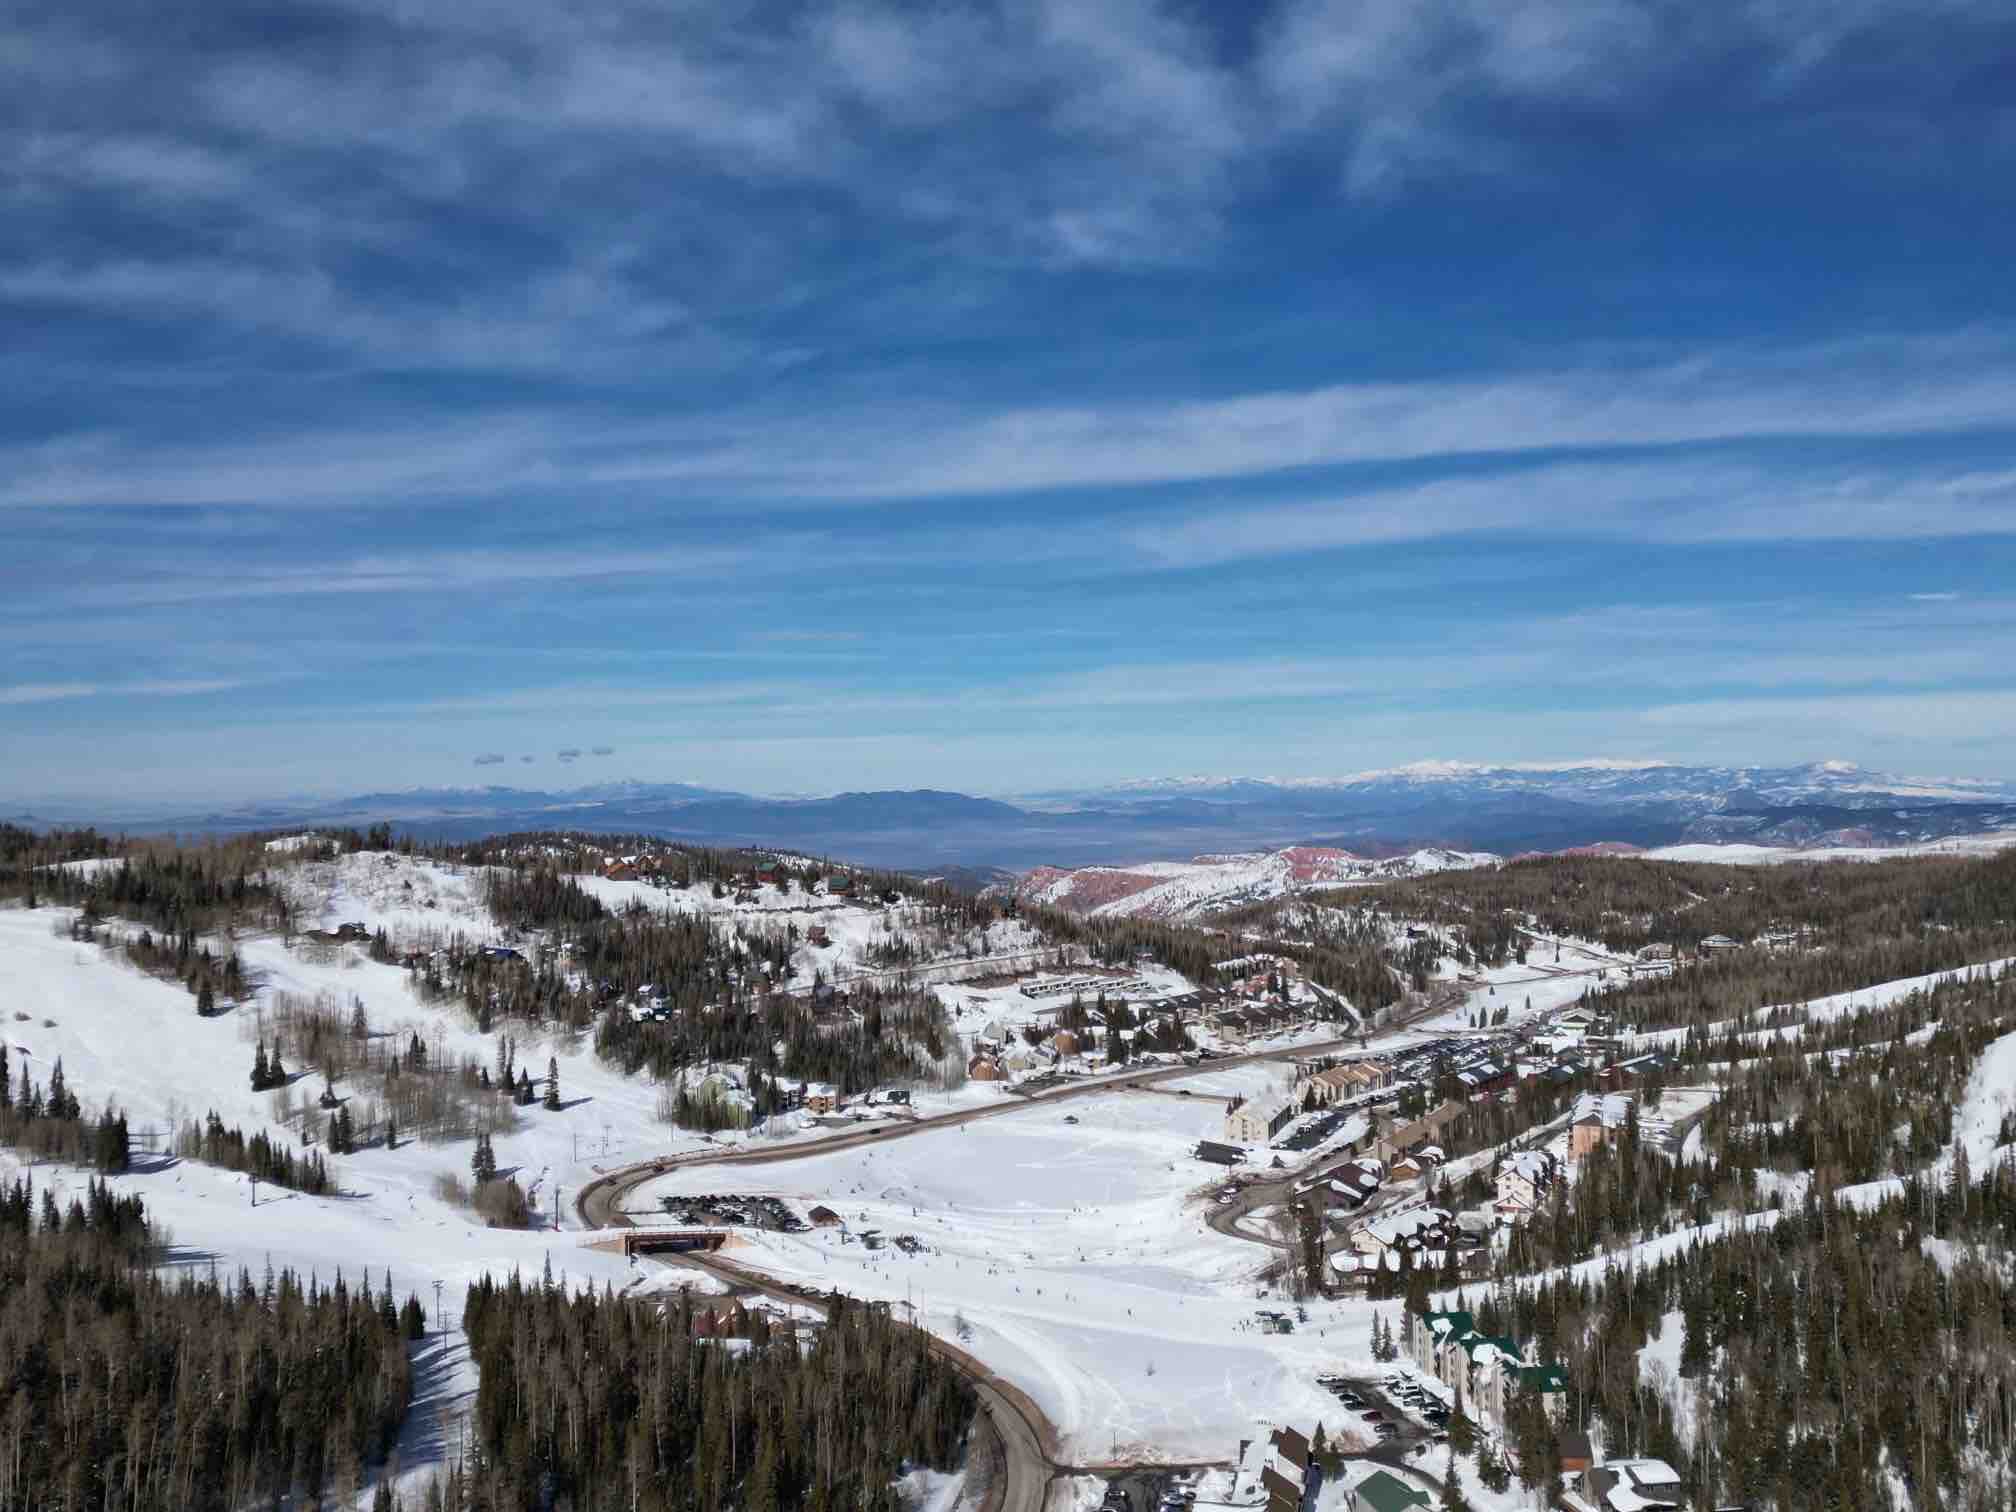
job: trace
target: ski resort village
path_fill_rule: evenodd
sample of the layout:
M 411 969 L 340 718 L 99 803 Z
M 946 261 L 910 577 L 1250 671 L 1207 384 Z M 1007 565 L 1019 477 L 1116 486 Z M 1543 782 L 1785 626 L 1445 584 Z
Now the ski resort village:
M 282 1500 L 287 1506 L 634 1505 L 624 1470 L 646 1447 L 611 1448 L 608 1487 L 563 1481 L 538 1421 L 506 1431 L 504 1308 L 549 1295 L 629 1307 L 680 1361 L 881 1325 L 917 1341 L 955 1425 L 892 1453 L 876 1507 L 1400 1512 L 1424 1506 L 1617 1512 L 1801 1502 L 1807 1484 L 1918 1506 L 1927 1483 L 1963 1492 L 2003 1473 L 2016 1352 L 1961 1337 L 2008 1302 L 2006 1228 L 2016 1213 L 2016 858 L 2005 852 L 1824 864 L 1418 855 L 1367 874 L 1306 853 L 1232 863 L 1144 868 L 1124 887 L 1054 871 L 981 891 L 824 858 L 551 833 L 436 846 L 340 829 L 186 844 L 7 829 L 0 920 L 0 1178 L 24 1225 L 85 1226 L 129 1197 L 144 1204 L 150 1270 L 257 1298 L 345 1288 L 395 1315 L 406 1362 L 380 1430 L 309 1434 Z M 1915 1386 L 1858 1363 L 1870 1337 L 1895 1328 L 1916 1338 Z M 627 1391 L 608 1360 L 581 1359 L 564 1390 L 591 1412 Z M 1895 1262 L 1872 1290 L 1861 1260 Z

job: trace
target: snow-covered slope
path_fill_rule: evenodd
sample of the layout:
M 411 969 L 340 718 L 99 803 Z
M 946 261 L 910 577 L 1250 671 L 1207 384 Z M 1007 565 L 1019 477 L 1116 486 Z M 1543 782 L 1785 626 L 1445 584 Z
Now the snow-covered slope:
M 1268 852 L 1200 856 L 1186 862 L 1154 862 L 1122 867 L 1097 866 L 1073 869 L 1039 868 L 1025 875 L 1015 889 L 1018 899 L 1094 915 L 1188 919 L 1247 902 L 1264 901 L 1307 889 L 1396 879 L 1496 864 L 1494 854 L 1427 848 L 1399 857 L 1375 861 L 1337 848 L 1304 846 Z
M 1692 843 L 1661 847 L 1641 852 L 1645 859 L 1739 865 L 1761 865 L 1832 860 L 1869 861 L 1930 855 L 1985 856 L 2016 846 L 2016 829 L 2002 829 L 1979 834 L 1953 836 L 1906 845 L 1846 844 L 1824 844 L 1809 846 L 1764 845 L 1741 843 Z

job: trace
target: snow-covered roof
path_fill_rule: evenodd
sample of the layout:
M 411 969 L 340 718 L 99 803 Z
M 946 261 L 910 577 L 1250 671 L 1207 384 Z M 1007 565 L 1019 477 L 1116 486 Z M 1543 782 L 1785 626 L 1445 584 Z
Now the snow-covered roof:
M 1679 1482 L 1680 1477 L 1670 1464 L 1662 1460 L 1645 1456 L 1604 1461 L 1603 1468 L 1625 1473 L 1634 1481 L 1641 1484 L 1670 1484 Z
M 1366 1226 L 1364 1232 L 1382 1246 L 1389 1247 L 1397 1243 L 1416 1238 L 1441 1226 L 1449 1221 L 1449 1213 L 1438 1208 L 1424 1208 L 1399 1213 L 1389 1214 L 1374 1220 Z
M 1544 1151 L 1521 1151 L 1509 1161 L 1508 1169 L 1534 1184 L 1544 1184 L 1551 1179 L 1555 1167 L 1552 1158 Z
M 1632 1100 L 1629 1096 L 1617 1093 L 1591 1093 L 1583 1093 L 1577 1100 L 1571 1122 L 1580 1123 L 1593 1119 L 1601 1121 L 1606 1128 L 1620 1127 L 1627 1122 Z

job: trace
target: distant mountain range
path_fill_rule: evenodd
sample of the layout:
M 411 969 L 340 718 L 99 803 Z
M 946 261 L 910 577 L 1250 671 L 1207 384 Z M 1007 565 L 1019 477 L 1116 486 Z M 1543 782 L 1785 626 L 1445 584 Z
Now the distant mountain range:
M 982 876 L 997 872 L 1187 858 L 1207 853 L 1276 851 L 1298 845 L 1334 847 L 1373 860 L 1431 848 L 1511 854 L 1604 845 L 1646 847 L 1693 842 L 1804 846 L 1901 844 L 2016 827 L 2016 782 L 1900 777 L 1833 761 L 1786 767 L 1720 767 L 1592 760 L 1556 765 L 1483 765 L 1440 761 L 1331 779 L 1171 778 L 1033 794 L 1008 801 L 937 790 L 850 792 L 815 798 L 764 797 L 675 783 L 616 782 L 560 792 L 487 787 L 372 793 L 334 800 L 287 800 L 207 812 L 49 810 L 12 816 L 30 824 L 89 822 L 130 831 L 232 832 L 387 822 L 423 838 L 470 838 L 506 830 L 561 828 L 644 834 L 715 845 L 789 848 L 872 864 Z

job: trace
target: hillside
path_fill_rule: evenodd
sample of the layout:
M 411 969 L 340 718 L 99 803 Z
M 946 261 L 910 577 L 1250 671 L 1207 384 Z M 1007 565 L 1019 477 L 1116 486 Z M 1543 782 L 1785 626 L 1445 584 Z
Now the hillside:
M 795 1325 L 817 1322 L 829 1289 L 885 1304 L 1017 1391 L 1031 1417 L 1017 1475 L 1138 1462 L 1161 1488 L 1183 1463 L 1201 1501 L 1253 1506 L 1253 1470 L 1226 1468 L 1241 1441 L 1320 1424 L 1351 1475 L 1381 1438 L 1412 1473 L 1455 1473 L 1478 1512 L 1516 1512 L 1520 1495 L 1492 1485 L 1512 1463 L 1542 1480 L 1559 1441 L 1490 1390 L 1490 1357 L 1463 1380 L 1476 1448 L 1414 1455 L 1457 1404 L 1390 1358 L 1390 1333 L 1443 1286 L 1494 1340 L 1532 1341 L 1570 1383 L 1560 1409 L 1606 1453 L 1670 1457 L 1707 1496 L 1802 1508 L 1795 1472 L 1716 1456 L 1752 1414 L 1794 1444 L 1876 1410 L 1850 1393 L 1811 1419 L 1717 1277 L 1762 1265 L 1777 1279 L 1755 1305 L 1784 1316 L 1803 1272 L 1838 1290 L 1859 1352 L 1888 1349 L 1847 1257 L 1878 1254 L 1890 1311 L 1950 1272 L 2003 1318 L 2016 1134 L 2016 854 L 1890 856 L 1859 865 L 1732 866 L 1603 855 L 1524 859 L 1437 852 L 1382 860 L 1317 846 L 1047 874 L 995 898 L 832 861 L 551 831 L 428 850 L 309 830 L 190 846 L 0 830 L 0 971 L 10 1006 L 0 1182 L 24 1175 L 60 1206 L 88 1195 L 92 1160 L 48 1108 L 66 1084 L 85 1130 L 122 1115 L 134 1147 L 104 1178 L 163 1225 L 169 1264 L 383 1280 L 446 1306 L 412 1351 L 415 1405 L 395 1443 L 411 1506 L 446 1460 L 435 1414 L 461 1415 L 489 1376 L 535 1368 L 503 1347 L 485 1287 L 547 1272 L 527 1307 L 593 1284 L 686 1336 L 698 1329 L 689 1282 Z M 1990 1394 L 2010 1385 L 2003 1324 L 1982 1321 L 1985 1354 L 1940 1325 L 1901 1368 L 1920 1392 L 1947 1376 Z M 951 1401 L 930 1492 L 944 1509 L 986 1501 L 985 1455 L 959 1457 L 964 1408 Z M 623 1224 L 717 1237 L 716 1269 L 601 1249 Z M 1854 1487 L 1947 1474 L 1919 1438 L 1835 1467 Z M 1986 1486 L 2007 1456 L 1992 1431 L 1968 1427 L 1953 1482 Z M 1048 1512 L 1097 1504 L 1105 1478 L 1064 1475 Z M 1384 1430 L 1337 1405 L 1345 1390 L 1382 1404 Z M 348 1467 L 360 1506 L 392 1460 Z M 1633 1258 L 1646 1269 L 1640 1292 L 1619 1292 L 1609 1268 Z M 209 1127 L 258 1145 L 262 1167 Z M 566 1390 L 595 1391 L 577 1358 Z
M 1278 898 L 1313 888 L 1419 877 L 1442 871 L 1492 865 L 1496 856 L 1429 848 L 1389 859 L 1371 859 L 1334 847 L 1298 846 L 1271 852 L 1202 855 L 1185 862 L 1152 862 L 1131 866 L 1099 866 L 1068 869 L 1040 866 L 1015 883 L 1012 895 L 1019 901 L 1053 906 L 1084 915 L 1192 921 L 1231 907 Z

